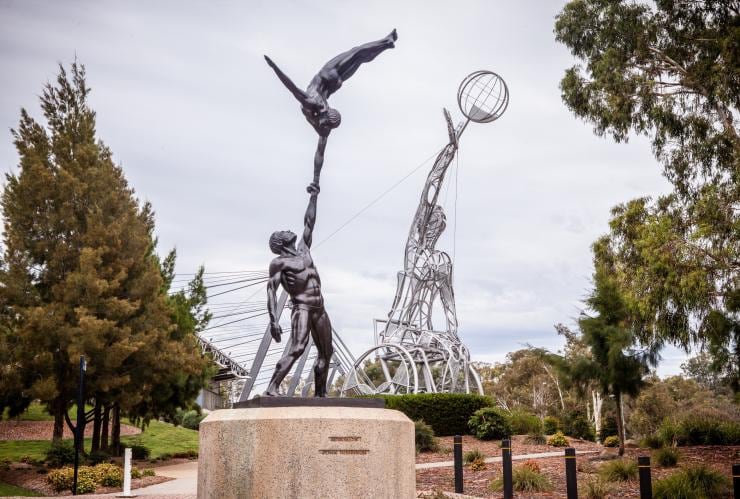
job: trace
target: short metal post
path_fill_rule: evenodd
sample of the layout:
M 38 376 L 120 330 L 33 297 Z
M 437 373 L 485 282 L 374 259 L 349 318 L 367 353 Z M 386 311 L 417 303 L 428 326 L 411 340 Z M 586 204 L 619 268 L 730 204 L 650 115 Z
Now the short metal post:
M 455 493 L 463 493 L 463 464 L 462 441 L 462 435 L 454 435 L 454 477 Z
M 568 499 L 577 499 L 578 496 L 577 483 L 576 450 L 573 448 L 566 448 L 565 453 L 566 486 L 567 496 Z
M 638 459 L 638 464 L 640 487 L 640 499 L 652 499 L 652 493 L 651 472 L 650 457 L 648 456 L 640 456 Z
M 740 464 L 733 464 L 732 469 L 733 482 L 734 492 L 734 499 L 740 499 Z
M 504 499 L 513 499 L 513 488 L 512 465 L 512 456 L 511 439 L 504 439 L 502 442 L 502 457 L 503 479 L 503 485 Z
M 130 448 L 124 448 L 124 460 L 123 483 L 123 493 L 115 497 L 128 498 L 136 497 L 136 495 L 131 493 L 131 473 L 132 465 L 131 467 L 132 449 Z

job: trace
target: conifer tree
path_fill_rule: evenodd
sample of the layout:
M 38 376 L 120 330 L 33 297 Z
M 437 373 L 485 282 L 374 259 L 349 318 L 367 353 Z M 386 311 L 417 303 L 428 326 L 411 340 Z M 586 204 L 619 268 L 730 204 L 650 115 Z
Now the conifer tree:
M 0 341 L 12 340 L 12 365 L 26 377 L 13 382 L 30 398 L 40 399 L 54 417 L 54 439 L 61 438 L 65 414 L 76 393 L 78 357 L 84 353 L 88 361 L 87 392 L 113 408 L 114 423 L 121 409 L 135 404 L 154 384 L 151 378 L 134 385 L 133 380 L 142 373 L 161 373 L 151 367 L 168 361 L 172 373 L 186 368 L 188 346 L 170 339 L 175 327 L 153 248 L 154 217 L 150 204 L 139 205 L 120 168 L 114 164 L 110 150 L 95 137 L 95 114 L 88 105 L 84 66 L 74 62 L 69 75 L 61 65 L 55 82 L 46 85 L 40 99 L 45 122 L 43 126 L 22 109 L 19 127 L 12 132 L 20 159 L 17 173 L 9 174 L 2 196 L 4 223 L 4 255 L 0 283 L 0 297 L 9 331 Z M 157 354 L 143 355 L 146 350 Z M 7 385 L 3 376 L 0 386 Z

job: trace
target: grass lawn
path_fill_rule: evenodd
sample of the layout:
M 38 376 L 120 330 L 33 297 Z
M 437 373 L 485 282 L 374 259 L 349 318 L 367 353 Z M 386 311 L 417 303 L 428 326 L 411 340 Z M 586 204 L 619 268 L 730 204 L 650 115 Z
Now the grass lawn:
M 144 445 L 151 450 L 151 458 L 156 458 L 164 454 L 171 454 L 193 450 L 198 451 L 198 431 L 175 426 L 171 424 L 152 420 L 145 430 L 139 435 L 121 437 L 122 445 Z M 7 458 L 16 462 L 23 456 L 28 456 L 34 459 L 43 459 L 50 444 L 50 440 L 28 440 L 6 441 L 0 440 L 0 459 Z M 20 418 L 21 420 L 40 421 L 52 419 L 40 404 L 32 404 L 29 408 Z M 91 438 L 85 438 L 85 448 L 89 451 L 91 443 Z M 130 423 L 124 419 L 123 423 Z
M 41 495 L 33 491 L 12 485 L 0 482 L 0 497 L 13 496 L 39 496 Z

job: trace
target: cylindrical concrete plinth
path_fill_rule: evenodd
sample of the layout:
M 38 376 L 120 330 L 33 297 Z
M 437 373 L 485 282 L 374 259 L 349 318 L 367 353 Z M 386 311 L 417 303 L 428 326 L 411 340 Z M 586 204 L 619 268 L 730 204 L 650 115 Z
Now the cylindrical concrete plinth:
M 401 412 L 385 409 L 349 407 L 262 407 L 213 411 L 201 422 L 198 479 L 198 499 L 302 498 L 377 498 L 410 499 L 415 496 L 415 459 L 414 424 Z

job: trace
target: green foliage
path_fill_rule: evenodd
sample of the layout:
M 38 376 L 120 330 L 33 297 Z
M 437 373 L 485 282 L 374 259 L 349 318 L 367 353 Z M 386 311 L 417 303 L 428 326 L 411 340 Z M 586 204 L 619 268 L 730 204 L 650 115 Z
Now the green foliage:
M 653 498 L 658 499 L 711 499 L 730 495 L 730 481 L 723 475 L 705 465 L 699 465 L 682 469 L 663 479 L 655 481 L 653 485 Z
M 694 414 L 686 416 L 682 421 L 676 421 L 666 418 L 659 429 L 660 438 L 665 444 L 682 445 L 740 445 L 740 423 L 733 421 L 725 421 L 709 415 Z
M 478 459 L 485 459 L 485 454 L 478 449 L 474 449 L 464 453 L 463 460 L 465 464 L 469 464 Z
M 607 481 L 613 482 L 633 480 L 637 477 L 638 469 L 636 462 L 631 460 L 621 459 L 609 461 L 600 467 L 599 472 L 600 477 Z
M 415 424 L 415 444 L 417 452 L 435 452 L 438 448 L 438 444 L 433 429 L 422 420 L 418 420 L 414 422 Z
M 2 458 L 1 460 L 0 458 L 0 470 L 6 471 L 10 469 L 11 462 L 10 460 L 6 458 Z
M 186 411 L 182 416 L 182 426 L 189 429 L 194 430 L 198 430 L 200 422 L 205 418 L 205 414 L 201 414 L 194 410 Z
M 93 452 L 89 453 L 87 457 L 87 462 L 91 465 L 96 465 L 102 463 L 106 463 L 110 461 L 111 457 L 109 453 L 105 451 L 98 450 Z
M 447 436 L 468 433 L 467 423 L 474 412 L 484 407 L 492 406 L 491 398 L 470 394 L 442 393 L 425 393 L 423 394 L 391 395 L 383 396 L 387 408 L 401 411 L 412 420 L 422 420 L 432 427 L 436 436 Z
M 653 452 L 652 460 L 658 464 L 663 467 L 673 467 L 677 465 L 679 458 L 679 454 L 678 450 L 672 447 L 664 447 Z
M 547 444 L 554 447 L 564 447 L 569 445 L 569 441 L 562 432 L 558 431 L 547 439 Z
M 639 199 L 614 207 L 610 234 L 600 242 L 616 260 L 615 277 L 628 295 L 629 307 L 637 313 L 632 324 L 642 342 L 647 344 L 671 342 L 680 346 L 703 345 L 711 358 L 710 369 L 731 382 L 735 390 L 739 389 L 740 350 L 737 343 L 740 336 L 740 288 L 737 281 L 740 213 L 736 208 L 740 199 L 737 176 L 740 166 L 740 138 L 735 117 L 740 111 L 740 53 L 737 48 L 737 1 L 715 1 L 711 2 L 572 0 L 564 8 L 556 20 L 556 39 L 566 45 L 581 64 L 568 69 L 561 83 L 563 101 L 575 115 L 592 123 L 596 134 L 609 134 L 617 141 L 626 141 L 631 133 L 649 136 L 656 156 L 674 191 L 655 200 Z
M 64 468 L 54 469 L 49 471 L 46 476 L 46 481 L 56 492 L 67 491 L 71 490 L 73 483 L 73 469 L 68 467 Z
M 151 454 L 151 450 L 147 447 L 143 445 L 136 444 L 131 446 L 132 459 L 139 460 L 144 460 L 148 459 Z
M 547 492 L 553 488 L 547 477 L 540 473 L 535 471 L 528 467 L 518 466 L 513 469 L 512 475 L 513 487 L 515 491 L 522 492 Z M 489 487 L 493 491 L 499 491 L 503 490 L 503 478 L 499 478 L 492 481 Z
M 584 414 L 580 411 L 572 411 L 564 413 L 563 424 L 563 432 L 567 435 L 572 437 L 591 441 L 595 441 L 595 431 L 592 424 Z
M 75 451 L 72 442 L 68 441 L 54 441 L 46 452 L 45 460 L 51 468 L 57 468 L 74 463 Z
M 107 463 L 99 464 L 94 467 L 96 483 L 106 487 L 121 487 L 123 483 L 123 470 L 121 467 Z
M 156 474 L 154 469 L 148 468 L 149 469 L 144 469 L 142 473 L 142 476 L 155 476 Z
M 0 497 L 7 497 L 11 496 L 24 497 L 31 497 L 42 496 L 37 492 L 19 487 L 13 485 L 0 482 Z
M 76 488 L 78 494 L 89 494 L 95 492 L 96 488 L 96 483 L 91 477 L 83 475 L 79 475 L 77 483 L 77 490 Z
M 614 488 L 611 483 L 599 477 L 590 477 L 580 482 L 579 491 L 579 497 L 583 497 L 585 499 L 605 499 L 610 495 Z
M 618 447 L 619 445 L 619 439 L 615 434 L 604 439 L 603 442 L 604 447 Z
M 137 467 L 132 467 L 131 470 L 131 478 L 133 479 L 137 479 L 142 477 L 142 471 Z
M 649 435 L 642 439 L 640 443 L 640 447 L 647 447 L 653 449 L 659 449 L 663 447 L 664 441 L 662 437 L 658 435 Z
M 197 456 L 198 446 L 198 432 L 193 430 L 175 426 L 171 424 L 154 420 L 149 423 L 144 432 L 139 435 L 124 437 L 121 439 L 125 446 L 139 445 L 143 445 L 147 447 L 151 450 L 150 458 L 159 458 L 163 455 L 184 452 L 195 452 Z
M 617 421 L 613 412 L 602 417 L 601 424 L 600 433 L 599 437 L 602 442 L 609 436 L 618 435 Z M 630 422 L 632 419 L 630 417 Z
M 468 425 L 471 433 L 481 440 L 489 440 L 505 438 L 511 436 L 512 432 L 511 424 L 507 413 L 500 409 L 492 407 L 486 407 L 477 411 L 469 418 Z
M 561 429 L 561 424 L 559 419 L 553 416 L 548 416 L 543 419 L 543 428 L 545 435 L 551 435 L 555 433 Z
M 542 421 L 535 415 L 522 410 L 513 410 L 510 414 L 511 428 L 514 435 L 521 435 L 535 433 L 537 434 L 542 432 Z

